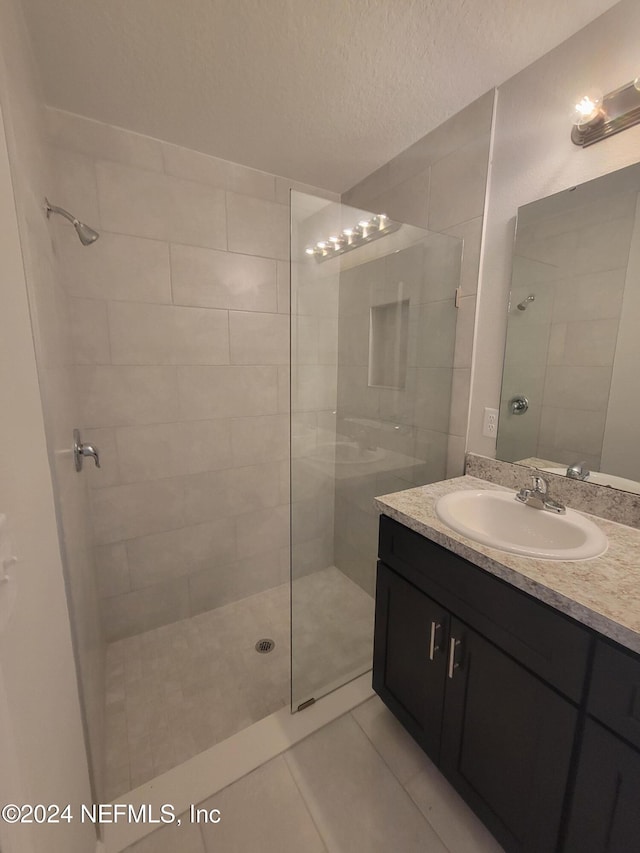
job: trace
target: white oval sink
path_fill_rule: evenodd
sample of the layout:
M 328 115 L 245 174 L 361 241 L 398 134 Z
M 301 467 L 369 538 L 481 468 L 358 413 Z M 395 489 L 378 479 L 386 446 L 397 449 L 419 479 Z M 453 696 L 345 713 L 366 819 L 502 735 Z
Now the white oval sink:
M 550 560 L 582 560 L 597 557 L 604 553 L 608 546 L 607 538 L 600 528 L 588 519 L 568 508 L 565 514 L 561 515 L 527 506 L 515 500 L 515 493 L 505 493 L 486 490 L 464 490 L 445 495 L 436 502 L 435 508 L 438 518 L 455 531 L 470 539 L 497 549 L 529 557 Z

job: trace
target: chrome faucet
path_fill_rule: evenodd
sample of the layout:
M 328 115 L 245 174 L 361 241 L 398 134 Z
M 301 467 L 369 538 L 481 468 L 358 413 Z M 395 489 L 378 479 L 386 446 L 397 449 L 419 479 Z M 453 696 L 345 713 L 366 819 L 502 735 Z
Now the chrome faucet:
M 586 461 L 572 463 L 566 470 L 566 476 L 569 478 L 585 481 L 590 476 L 590 472 L 586 465 Z
M 515 496 L 518 501 L 539 510 L 545 510 L 559 514 L 566 514 L 566 507 L 562 504 L 550 498 L 548 494 L 549 485 L 546 479 L 537 474 L 532 474 L 532 489 L 522 488 Z

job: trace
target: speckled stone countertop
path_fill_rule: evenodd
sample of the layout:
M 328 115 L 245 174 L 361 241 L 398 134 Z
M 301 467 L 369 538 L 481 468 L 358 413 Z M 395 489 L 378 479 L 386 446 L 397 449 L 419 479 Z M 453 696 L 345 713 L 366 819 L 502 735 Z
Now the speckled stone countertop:
M 551 561 L 524 557 L 484 546 L 460 535 L 439 520 L 435 512 L 435 502 L 441 496 L 461 489 L 511 491 L 501 486 L 470 476 L 464 476 L 375 498 L 376 507 L 384 514 L 522 590 L 630 649 L 640 654 L 640 530 L 583 513 L 606 533 L 609 541 L 608 550 L 600 557 L 582 561 Z

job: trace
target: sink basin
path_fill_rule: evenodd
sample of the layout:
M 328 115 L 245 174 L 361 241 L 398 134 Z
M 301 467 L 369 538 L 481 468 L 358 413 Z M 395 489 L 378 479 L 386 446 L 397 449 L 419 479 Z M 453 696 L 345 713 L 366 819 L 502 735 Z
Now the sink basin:
M 499 550 L 530 557 L 549 560 L 582 560 L 597 557 L 604 553 L 608 546 L 608 541 L 601 529 L 587 518 L 569 509 L 562 515 L 529 507 L 515 500 L 515 493 L 505 493 L 488 490 L 465 490 L 448 494 L 438 500 L 435 507 L 438 518 L 455 531 L 470 539 Z

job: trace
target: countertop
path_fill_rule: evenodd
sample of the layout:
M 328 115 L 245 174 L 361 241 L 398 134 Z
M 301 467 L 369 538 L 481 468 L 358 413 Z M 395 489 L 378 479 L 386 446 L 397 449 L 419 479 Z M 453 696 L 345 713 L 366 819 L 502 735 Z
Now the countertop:
M 460 535 L 439 520 L 435 512 L 435 502 L 440 497 L 453 491 L 481 489 L 515 493 L 511 490 L 471 476 L 464 476 L 375 498 L 376 507 L 384 514 L 487 571 L 635 652 L 640 653 L 640 530 L 583 513 L 603 530 L 609 541 L 608 550 L 600 557 L 582 561 L 553 561 L 524 557 L 484 546 Z

